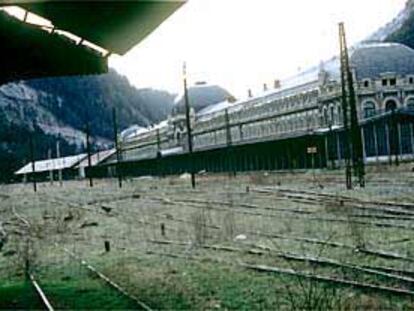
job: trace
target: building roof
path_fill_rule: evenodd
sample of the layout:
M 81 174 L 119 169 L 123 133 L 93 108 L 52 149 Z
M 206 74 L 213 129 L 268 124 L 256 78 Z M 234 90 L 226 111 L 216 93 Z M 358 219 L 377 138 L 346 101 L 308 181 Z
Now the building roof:
M 364 44 L 359 47 L 352 53 L 351 60 L 352 66 L 356 69 L 357 79 L 363 79 L 368 78 L 372 79 L 381 77 L 381 74 L 388 73 L 394 73 L 398 75 L 414 74 L 414 50 L 404 45 L 396 43 L 375 43 L 373 44 Z
M 99 164 L 114 154 L 115 154 L 116 150 L 115 148 L 111 148 L 113 149 L 103 150 L 105 151 L 100 151 L 92 155 L 91 156 L 91 166 L 94 166 Z M 76 165 L 76 168 L 81 167 L 88 167 L 89 165 L 88 157 L 85 157 L 80 163 Z
M 394 73 L 400 75 L 414 74 L 414 50 L 404 45 L 396 43 L 371 43 L 360 44 L 355 47 L 350 49 L 350 61 L 352 68 L 356 70 L 357 78 L 361 80 L 366 78 L 375 79 L 380 78 L 382 74 L 389 73 Z M 212 105 L 207 106 L 196 115 L 201 120 L 207 120 L 215 114 L 222 112 L 226 109 L 230 111 L 234 111 L 242 108 L 249 104 L 258 105 L 284 97 L 297 94 L 298 92 L 316 90 L 319 86 L 321 70 L 325 73 L 328 81 L 335 81 L 340 82 L 340 61 L 338 55 L 328 60 L 302 71 L 295 75 L 286 79 L 281 82 L 281 87 L 277 89 L 271 89 L 252 98 L 240 100 L 235 103 L 230 104 L 225 101 Z
M 120 135 L 122 140 L 126 140 L 137 136 L 150 131 L 150 129 L 137 125 L 133 125 L 129 127 L 121 132 Z
M 221 87 L 216 85 L 201 84 L 197 84 L 189 88 L 188 89 L 188 95 L 190 107 L 194 109 L 196 113 L 208 107 L 222 102 L 231 97 L 231 94 L 226 90 Z M 172 109 L 172 114 L 180 114 L 185 113 L 185 107 L 184 94 L 182 93 L 175 98 L 175 103 Z
M 88 154 L 81 154 L 77 155 L 59 158 L 35 161 L 35 173 L 46 172 L 52 170 L 61 170 L 71 168 L 73 167 L 85 158 Z M 33 172 L 32 167 L 32 161 L 15 172 L 15 175 L 29 174 Z

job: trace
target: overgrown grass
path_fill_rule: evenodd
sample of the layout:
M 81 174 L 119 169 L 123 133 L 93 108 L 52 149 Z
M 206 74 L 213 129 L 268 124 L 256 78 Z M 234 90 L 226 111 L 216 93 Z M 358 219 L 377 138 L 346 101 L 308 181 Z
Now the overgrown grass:
M 18 283 L 6 283 L 0 284 L 0 309 L 15 310 L 34 310 L 43 309 L 43 307 L 37 296 L 35 291 L 29 283 L 23 282 Z
M 87 272 L 83 267 L 64 252 L 63 247 L 71 250 L 152 308 L 167 310 L 276 310 L 332 309 L 336 310 L 369 309 L 413 310 L 413 301 L 398 296 L 369 293 L 355 288 L 345 287 L 278 274 L 253 272 L 239 267 L 238 262 L 265 265 L 381 285 L 400 287 L 398 282 L 345 269 L 316 265 L 309 262 L 289 262 L 270 253 L 252 255 L 246 251 L 255 246 L 268 247 L 282 252 L 312 257 L 322 256 L 339 262 L 414 270 L 412 263 L 366 255 L 354 250 L 365 247 L 411 256 L 414 244 L 410 238 L 412 230 L 397 228 L 385 228 L 354 223 L 355 220 L 410 224 L 409 220 L 380 220 L 354 217 L 354 213 L 371 213 L 354 210 L 340 202 L 313 204 L 271 194 L 257 193 L 254 189 L 266 185 L 292 189 L 319 191 L 368 199 L 390 200 L 394 197 L 406 196 L 412 201 L 408 175 L 404 177 L 406 185 L 394 187 L 393 183 L 401 179 L 401 174 L 382 173 L 375 177 L 376 184 L 368 184 L 367 189 L 344 192 L 342 183 L 343 176 L 331 171 L 318 177 L 325 188 L 314 188 L 311 174 L 245 174 L 231 180 L 222 176 L 201 177 L 196 192 L 190 189 L 186 180 L 174 179 L 135 181 L 127 182 L 121 191 L 115 183 L 106 185 L 100 180 L 93 189 L 85 189 L 82 183 L 67 183 L 64 188 L 44 186 L 35 196 L 29 188 L 14 194 L 11 200 L 17 211 L 29 219 L 32 225 L 30 247 L 37 252 L 29 253 L 34 273 L 57 309 L 137 309 L 136 305 Z M 22 256 L 20 251 L 16 255 L 0 256 L 0 308 L 38 309 L 15 297 L 27 292 L 22 281 Z M 0 203 L 1 216 L 10 223 L 8 228 L 11 232 L 23 229 L 7 208 L 10 203 Z M 24 250 L 25 241 L 18 233 L 11 235 L 4 252 Z M 327 247 L 294 239 L 295 237 L 315 239 L 346 244 L 349 248 Z M 234 252 L 206 249 L 210 245 L 230 246 L 239 250 Z M 181 257 L 196 256 L 200 261 L 154 255 L 158 252 L 175 254 Z M 111 252 L 105 252 L 103 243 L 107 240 L 111 242 Z M 388 187 L 383 187 L 383 174 L 390 179 Z M 287 236 L 288 238 L 273 238 L 262 233 Z M 87 222 L 96 222 L 97 226 L 81 227 Z M 104 211 L 101 205 L 110 206 L 111 212 Z M 165 224 L 165 233 L 160 230 L 160 223 Z

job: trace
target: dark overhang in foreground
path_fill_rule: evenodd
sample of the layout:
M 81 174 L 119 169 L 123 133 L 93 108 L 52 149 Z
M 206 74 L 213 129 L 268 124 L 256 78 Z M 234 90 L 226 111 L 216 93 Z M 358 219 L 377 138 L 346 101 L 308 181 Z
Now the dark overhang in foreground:
M 166 19 L 182 5 L 185 1 L 156 1 L 152 0 L 108 1 L 78 1 L 39 0 L 35 1 L 27 1 L 27 4 L 21 4 L 20 6 L 30 11 L 51 21 L 56 28 L 70 32 L 107 50 L 122 55 L 144 39 L 152 32 Z
M 100 55 L 96 51 L 80 46 L 76 45 L 68 39 L 58 34 L 52 34 L 42 30 L 35 26 L 27 25 L 3 12 L 0 12 L 0 41 L 5 43 L 0 49 L 0 85 L 12 81 L 53 76 L 76 75 L 102 73 L 107 72 L 107 60 Z
M 77 75 L 105 73 L 108 69 L 107 58 L 111 53 L 124 54 L 133 47 L 144 39 L 185 2 L 185 0 L 164 1 L 144 0 L 122 1 L 28 0 L 0 0 L 0 7 L 17 6 L 49 21 L 49 26 L 32 25 L 26 21 L 11 16 L 0 10 L 0 84 L 17 80 L 54 76 Z

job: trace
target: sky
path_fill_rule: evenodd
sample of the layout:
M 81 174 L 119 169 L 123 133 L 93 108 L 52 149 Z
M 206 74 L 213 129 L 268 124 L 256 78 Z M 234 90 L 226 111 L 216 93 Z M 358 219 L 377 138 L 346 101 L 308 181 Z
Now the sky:
M 123 56 L 111 56 L 109 65 L 127 77 L 133 85 L 140 88 L 151 87 L 177 93 L 182 90 L 182 63 L 186 61 L 188 78 L 190 84 L 200 81 L 221 85 L 240 98 L 247 96 L 247 90 L 252 89 L 254 93 L 261 91 L 264 82 L 272 86 L 275 79 L 283 79 L 338 53 L 338 22 L 344 21 L 349 44 L 351 45 L 365 38 L 380 27 L 393 19 L 404 7 L 406 0 L 239 0 L 190 0 L 176 12 L 146 39 Z

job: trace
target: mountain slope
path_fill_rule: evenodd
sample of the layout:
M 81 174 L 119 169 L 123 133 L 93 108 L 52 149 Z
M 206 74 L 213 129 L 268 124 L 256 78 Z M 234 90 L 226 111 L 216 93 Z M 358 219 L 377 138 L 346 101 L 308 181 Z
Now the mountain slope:
M 34 89 L 40 94 L 38 104 L 43 108 L 48 110 L 62 122 L 80 130 L 84 129 L 86 121 L 90 122 L 94 136 L 98 136 L 112 139 L 112 107 L 116 108 L 121 129 L 135 123 L 141 126 L 147 126 L 166 118 L 172 106 L 174 96 L 166 92 L 148 89 L 138 90 L 130 85 L 127 79 L 111 70 L 110 74 L 94 76 L 55 78 L 26 81 L 26 85 Z
M 62 148 L 62 155 L 73 154 L 84 150 L 85 130 L 86 122 L 89 122 L 95 148 L 109 145 L 113 139 L 112 108 L 116 108 L 118 116 L 119 131 L 133 124 L 147 126 L 165 119 L 171 110 L 175 96 L 166 92 L 149 89 L 139 90 L 130 85 L 127 79 L 113 71 L 108 74 L 96 76 L 54 78 L 24 81 L 0 86 L 0 180 L 5 181 L 13 177 L 12 173 L 29 159 L 28 138 L 30 133 L 34 133 L 36 144 L 36 158 L 47 158 L 49 149 L 55 150 L 55 142 L 60 137 Z
M 391 24 L 397 25 L 396 26 L 382 29 L 381 41 L 401 43 L 406 45 L 414 49 L 414 0 L 408 0 L 404 10 L 398 16 Z

